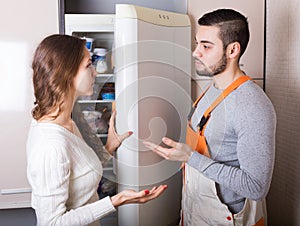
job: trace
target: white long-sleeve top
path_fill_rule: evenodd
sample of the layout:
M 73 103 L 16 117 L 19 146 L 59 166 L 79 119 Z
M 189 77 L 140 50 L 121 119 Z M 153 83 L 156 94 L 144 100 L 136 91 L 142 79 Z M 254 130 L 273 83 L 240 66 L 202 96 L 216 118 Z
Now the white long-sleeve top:
M 27 176 L 32 189 L 31 207 L 35 209 L 37 220 L 37 225 L 43 225 L 47 226 L 54 225 L 66 225 L 71 226 L 80 225 L 99 225 L 99 219 L 116 210 L 108 197 L 99 200 L 97 190 L 103 171 L 101 163 L 95 153 L 82 139 L 61 126 L 51 123 L 39 122 L 33 121 L 29 133 L 27 143 Z

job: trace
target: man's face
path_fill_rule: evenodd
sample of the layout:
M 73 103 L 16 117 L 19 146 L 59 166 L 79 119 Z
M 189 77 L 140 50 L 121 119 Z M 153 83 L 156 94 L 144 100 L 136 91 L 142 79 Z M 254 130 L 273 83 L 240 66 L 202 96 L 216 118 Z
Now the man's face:
M 218 35 L 219 28 L 212 26 L 200 26 L 197 32 L 196 37 L 196 41 L 197 45 L 193 53 L 193 56 L 195 60 L 195 66 L 197 74 L 201 76 L 205 76 L 212 77 L 221 73 L 226 69 L 227 61 L 226 53 L 223 49 L 223 44 Z

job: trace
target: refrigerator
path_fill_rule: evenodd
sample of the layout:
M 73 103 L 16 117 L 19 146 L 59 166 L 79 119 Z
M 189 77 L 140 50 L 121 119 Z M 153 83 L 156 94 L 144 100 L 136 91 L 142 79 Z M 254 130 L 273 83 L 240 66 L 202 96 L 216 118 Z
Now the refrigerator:
M 191 85 L 191 25 L 188 15 L 125 4 L 116 4 L 116 14 L 65 14 L 65 33 L 86 39 L 91 46 L 91 56 L 96 62 L 95 67 L 100 63 L 94 56 L 93 51 L 98 48 L 106 49 L 105 59 L 106 71 L 102 71 L 97 75 L 93 95 L 80 98 L 77 102 L 82 113 L 92 132 L 105 143 L 109 116 L 112 110 L 116 109 L 116 129 L 119 134 L 132 130 L 134 134 L 124 141 L 109 164 L 104 167 L 103 180 L 99 186 L 99 196 L 111 195 L 125 189 L 132 189 L 137 190 L 150 189 L 161 184 L 167 184 L 168 188 L 159 198 L 144 204 L 131 204 L 118 207 L 115 215 L 109 216 L 101 221 L 102 225 L 137 226 L 154 226 L 178 225 L 180 217 L 182 180 L 180 163 L 165 160 L 146 148 L 143 144 L 144 139 L 160 145 L 162 137 L 166 136 L 180 142 L 184 142 L 187 116 L 191 107 L 192 102 L 190 93 Z

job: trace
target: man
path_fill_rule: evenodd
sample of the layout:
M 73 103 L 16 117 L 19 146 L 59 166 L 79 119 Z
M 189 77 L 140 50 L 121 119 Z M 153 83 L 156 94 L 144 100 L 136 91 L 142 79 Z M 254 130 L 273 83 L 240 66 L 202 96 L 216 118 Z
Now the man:
M 238 12 L 230 9 L 220 9 L 203 15 L 198 21 L 199 26 L 196 36 L 197 46 L 193 53 L 197 75 L 212 77 L 212 83 L 202 95 L 196 101 L 188 118 L 186 144 L 177 142 L 165 137 L 161 140 L 171 148 L 165 148 L 146 141 L 143 143 L 159 155 L 169 160 L 185 162 L 181 225 L 187 226 L 226 225 L 266 225 L 265 198 L 269 189 L 273 170 L 275 146 L 276 115 L 272 104 L 261 88 L 252 81 L 239 67 L 239 61 L 247 46 L 249 39 L 249 31 L 247 19 Z

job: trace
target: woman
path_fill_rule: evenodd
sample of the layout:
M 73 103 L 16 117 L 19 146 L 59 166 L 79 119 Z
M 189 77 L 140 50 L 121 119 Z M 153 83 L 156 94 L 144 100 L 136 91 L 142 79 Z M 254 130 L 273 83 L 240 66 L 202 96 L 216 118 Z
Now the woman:
M 106 197 L 99 200 L 97 193 L 98 185 L 102 175 L 102 165 L 94 151 L 84 142 L 78 128 L 71 117 L 72 110 L 76 100 L 79 96 L 92 94 L 94 81 L 96 73 L 91 61 L 90 55 L 85 45 L 85 41 L 75 37 L 64 35 L 51 35 L 43 40 L 36 50 L 32 64 L 34 92 L 36 100 L 32 113 L 34 119 L 29 132 L 27 144 L 27 173 L 29 182 L 32 188 L 32 206 L 35 210 L 37 218 L 37 225 L 99 225 L 99 219 L 112 212 L 120 205 L 131 203 L 144 203 L 157 197 L 166 189 L 166 184 L 151 189 L 138 192 L 131 190 L 125 190 L 111 197 Z M 130 136 L 131 132 L 120 135 L 116 133 L 114 126 L 115 112 L 111 116 L 107 142 L 103 151 L 107 151 L 111 155 L 120 145 L 123 140 Z

